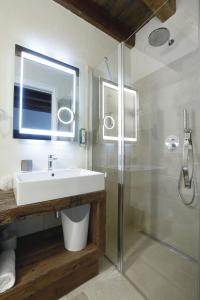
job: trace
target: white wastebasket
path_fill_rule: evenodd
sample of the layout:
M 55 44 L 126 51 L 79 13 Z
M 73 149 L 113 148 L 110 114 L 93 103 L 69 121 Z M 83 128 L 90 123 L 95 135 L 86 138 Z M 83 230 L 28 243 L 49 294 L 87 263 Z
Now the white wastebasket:
M 62 210 L 61 213 L 62 226 L 63 230 L 65 248 L 70 251 L 79 251 L 85 248 L 87 244 L 88 229 L 89 221 L 90 208 L 90 204 L 85 204 L 87 205 L 83 205 L 68 209 Z

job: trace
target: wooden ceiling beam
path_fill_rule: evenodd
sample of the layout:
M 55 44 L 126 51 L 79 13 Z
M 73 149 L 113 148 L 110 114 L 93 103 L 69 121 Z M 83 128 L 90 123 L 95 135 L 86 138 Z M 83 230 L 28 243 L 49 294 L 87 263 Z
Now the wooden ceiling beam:
M 173 15 L 175 14 L 176 10 L 176 0 L 142 0 L 151 11 L 163 22 L 164 22 Z
M 111 17 L 111 15 L 104 9 L 96 3 L 89 0 L 53 0 L 56 2 L 88 22 L 120 42 L 125 41 L 127 40 L 130 35 L 131 35 L 132 31 L 119 21 Z M 128 39 L 127 45 L 132 48 L 135 44 L 135 39 L 133 38 L 129 40 Z

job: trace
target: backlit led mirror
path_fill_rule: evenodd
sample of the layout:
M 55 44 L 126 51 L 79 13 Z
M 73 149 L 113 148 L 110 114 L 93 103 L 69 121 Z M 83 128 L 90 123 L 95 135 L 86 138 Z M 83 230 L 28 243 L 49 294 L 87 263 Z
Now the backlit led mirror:
M 79 76 L 79 69 L 35 52 L 17 45 L 16 44 L 15 59 L 15 72 L 14 95 L 13 138 L 52 140 L 74 140 L 76 136 L 78 119 L 77 115 Z
M 118 94 L 119 88 L 117 84 L 103 80 L 101 81 L 101 85 L 102 119 L 103 119 L 102 134 L 104 140 L 113 141 L 118 140 L 118 113 L 119 106 L 118 102 L 119 102 Z M 127 142 L 136 142 L 137 140 L 138 115 L 137 110 L 138 103 L 137 92 L 133 89 L 125 86 L 124 91 L 124 110 L 125 118 L 124 122 L 125 136 L 124 140 Z

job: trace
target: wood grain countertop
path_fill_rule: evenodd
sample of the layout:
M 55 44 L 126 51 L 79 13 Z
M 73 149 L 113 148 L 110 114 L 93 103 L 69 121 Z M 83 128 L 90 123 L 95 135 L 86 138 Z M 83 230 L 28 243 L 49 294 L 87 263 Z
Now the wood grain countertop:
M 105 191 L 101 191 L 85 194 L 73 196 L 57 199 L 40 202 L 35 203 L 31 204 L 23 205 L 18 206 L 16 202 L 15 197 L 13 191 L 3 192 L 5 191 L 0 191 L 0 224 L 7 224 L 11 223 L 17 219 L 30 215 L 47 213 L 50 212 L 55 212 L 62 209 L 71 207 L 88 203 L 100 201 L 104 201 L 105 197 Z

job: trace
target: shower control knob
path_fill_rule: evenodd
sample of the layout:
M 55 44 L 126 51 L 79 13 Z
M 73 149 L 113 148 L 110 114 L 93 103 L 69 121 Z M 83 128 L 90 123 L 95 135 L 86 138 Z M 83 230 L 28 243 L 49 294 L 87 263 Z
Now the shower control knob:
M 172 151 L 176 150 L 176 149 L 179 145 L 179 138 L 177 136 L 171 135 L 172 136 L 168 136 L 165 141 L 165 144 L 168 149 L 168 150 Z

